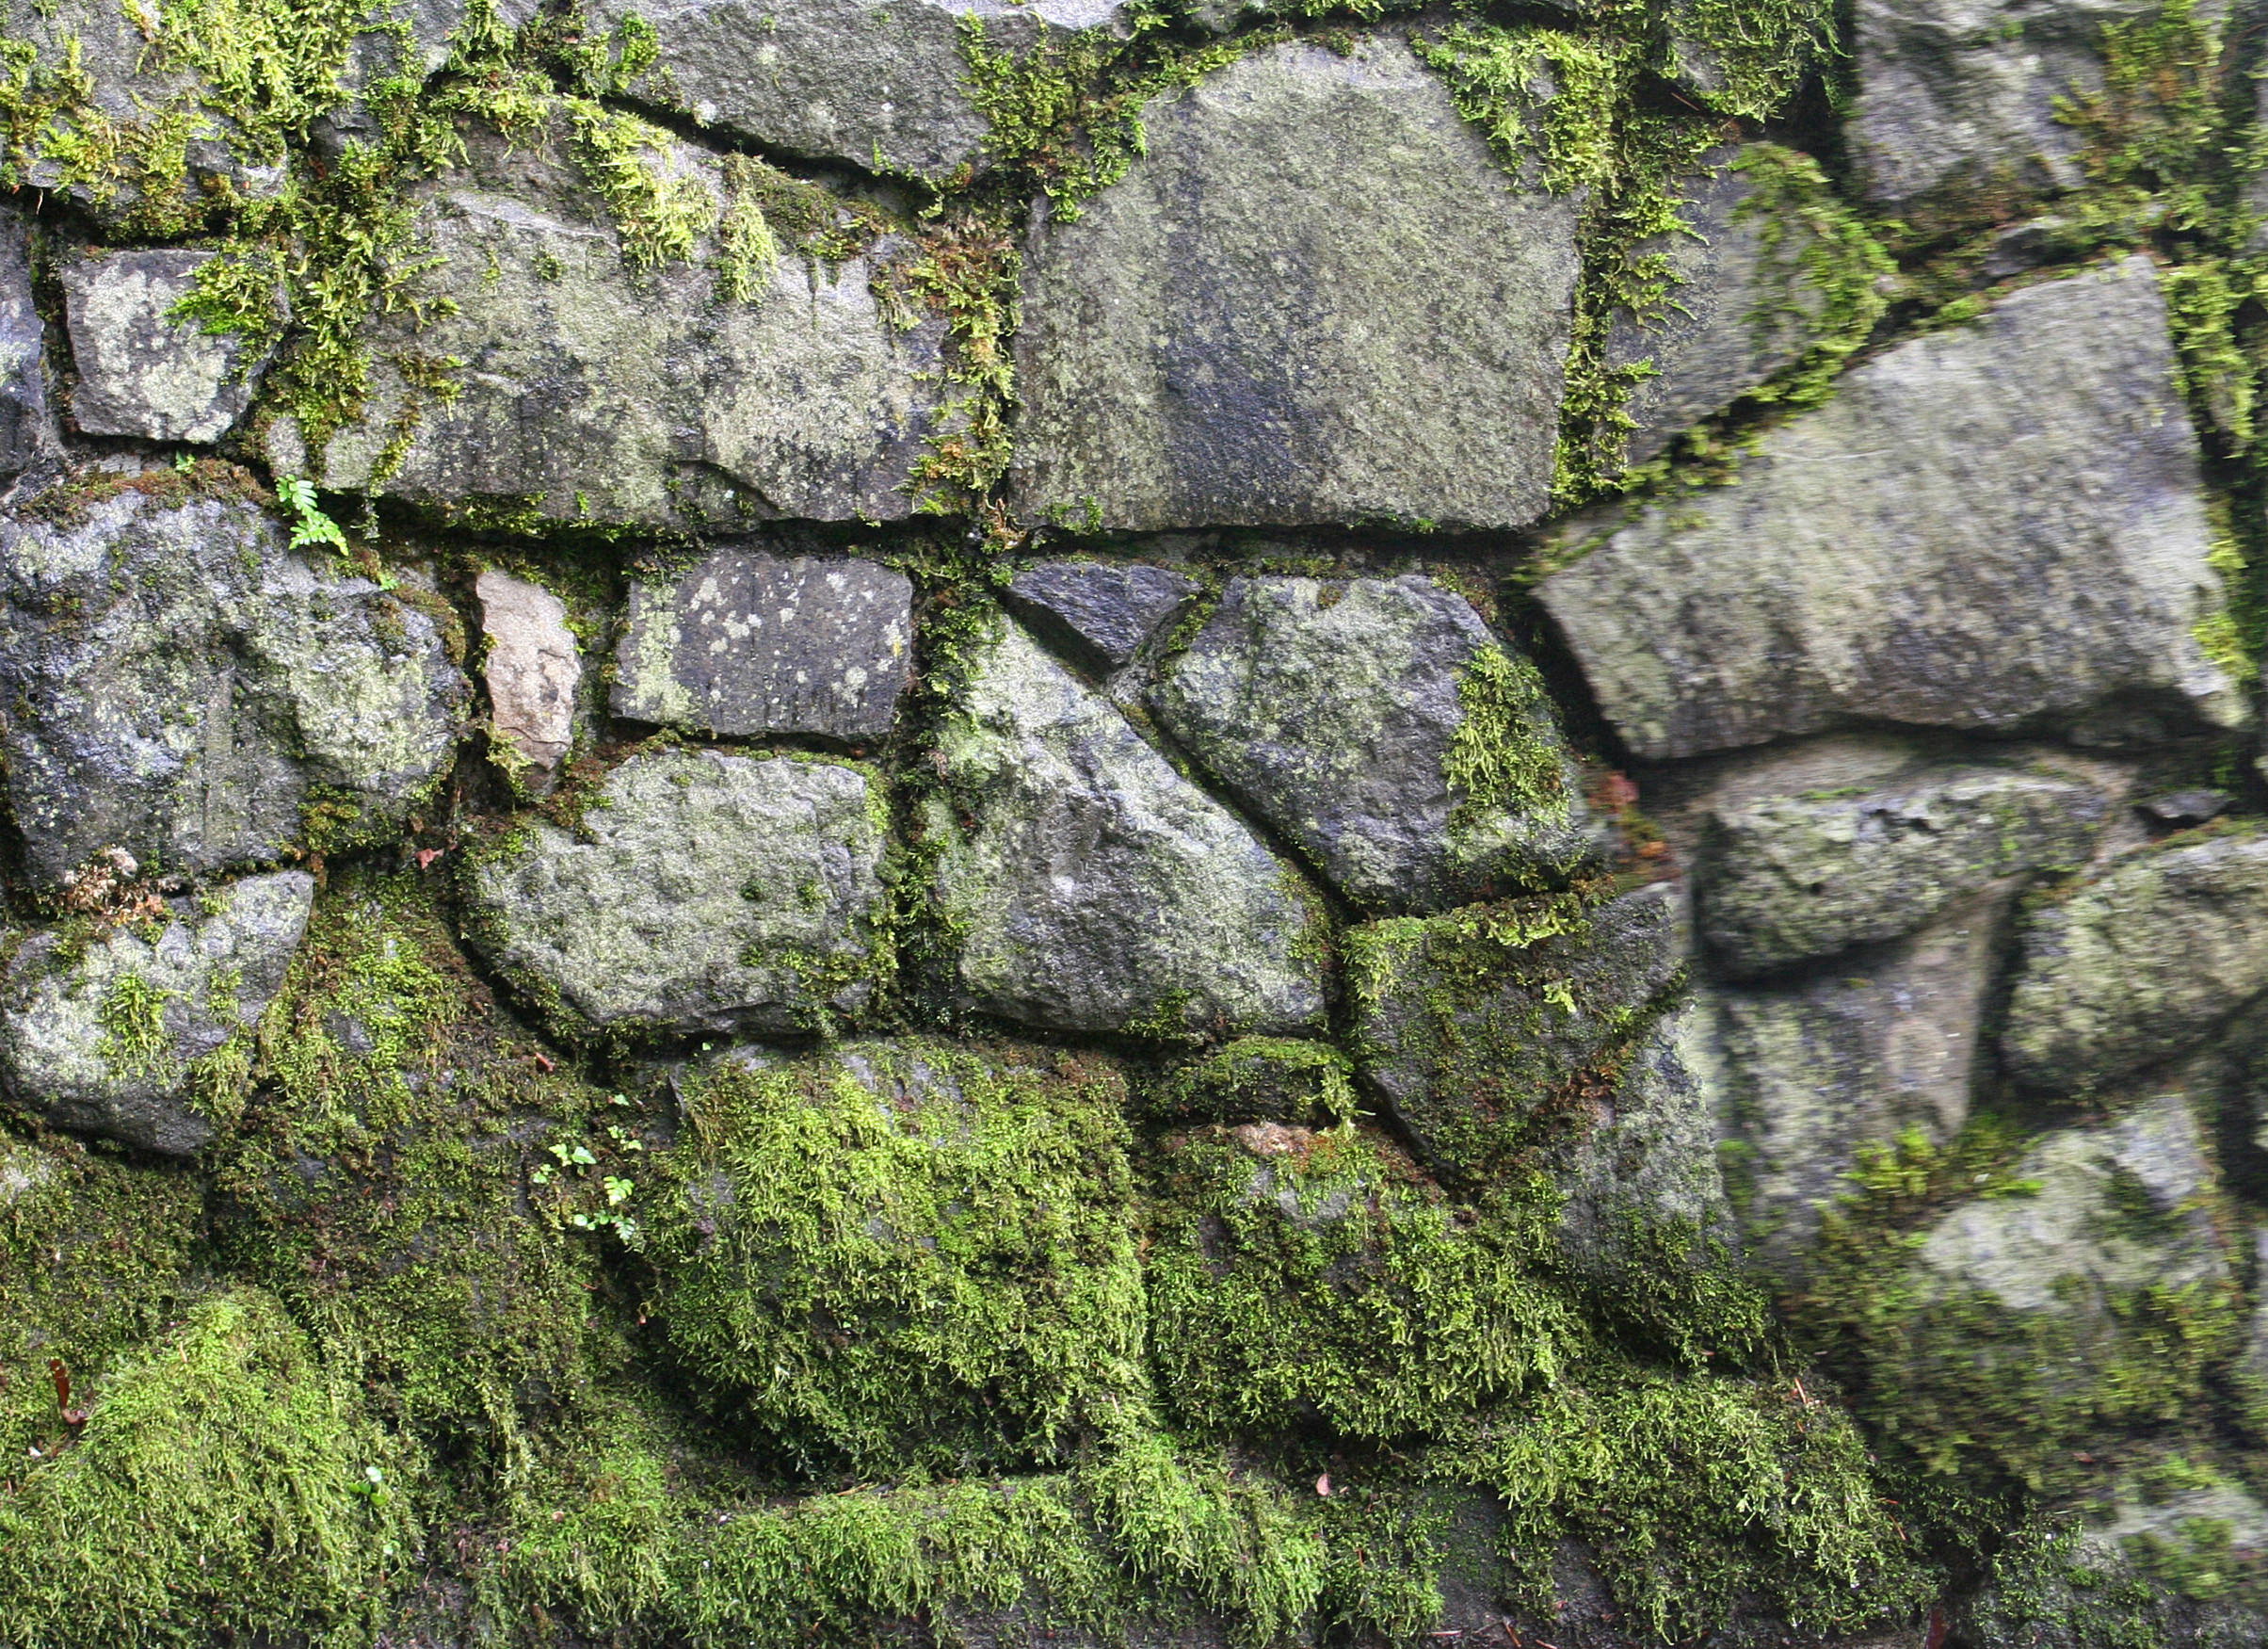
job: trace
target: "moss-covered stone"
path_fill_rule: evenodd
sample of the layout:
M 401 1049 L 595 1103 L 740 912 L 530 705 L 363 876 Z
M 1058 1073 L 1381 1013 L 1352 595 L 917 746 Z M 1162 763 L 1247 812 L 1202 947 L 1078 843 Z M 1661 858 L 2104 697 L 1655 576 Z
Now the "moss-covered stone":
M 1229 1124 L 1276 1122 L 1322 1127 L 1351 1122 L 1358 1107 L 1352 1060 L 1331 1043 L 1295 1038 L 1246 1037 L 1177 1065 L 1139 1089 L 1140 1108 L 1153 1116 L 1171 1121 Z

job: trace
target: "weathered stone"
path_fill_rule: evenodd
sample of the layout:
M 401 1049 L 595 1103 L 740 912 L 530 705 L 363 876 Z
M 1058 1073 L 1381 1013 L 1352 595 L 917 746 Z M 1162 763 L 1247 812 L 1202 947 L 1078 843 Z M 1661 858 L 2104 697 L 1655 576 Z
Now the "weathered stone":
M 865 771 L 848 766 L 668 748 L 626 759 L 601 782 L 574 833 L 539 820 L 472 871 L 473 941 L 548 1010 L 562 1033 L 587 1038 L 592 1030 L 696 1035 L 808 1031 L 863 1007 L 890 957 L 879 868 L 885 843 L 880 791 Z
M 283 528 L 249 502 L 170 493 L 175 478 L 164 471 L 114 493 L 46 493 L 49 516 L 0 520 L 0 585 L 8 618 L 0 627 L 0 693 L 8 706 L 4 748 L 9 793 L 32 877 L 51 887 L 99 848 L 121 846 L 155 874 L 195 873 L 278 858 L 302 840 L 302 812 L 322 801 L 330 847 L 389 832 L 449 763 L 468 688 L 432 616 L 419 605 L 348 574 L 324 551 L 312 560 L 287 549 Z
M 2084 862 L 2105 821 L 2110 797 L 2102 785 L 2054 771 L 1946 764 L 1924 767 L 1886 785 L 1848 792 L 1782 794 L 1719 806 L 1709 816 L 1705 872 L 1698 898 L 1700 932 L 1728 972 L 1748 975 L 1890 938 L 1916 928 L 1950 902 L 2011 874 L 2041 868 L 2071 868 Z
M 1793 157 L 1774 146 L 1758 144 L 1712 150 L 1697 174 L 1677 180 L 1687 233 L 1662 235 L 1639 244 L 1633 255 L 1664 259 L 1670 281 L 1665 312 L 1645 326 L 1626 309 L 1617 312 L 1607 336 L 1604 358 L 1611 368 L 1649 364 L 1652 372 L 1633 384 L 1624 410 L 1634 424 L 1627 442 L 1628 461 L 1640 464 L 1660 454 L 1674 435 L 1723 409 L 1800 358 L 1823 334 L 1826 304 L 1806 259 L 1814 251 L 1822 231 L 1805 213 L 1779 208 L 1771 191 L 1758 184 Z
M 11 210 L 0 209 L 0 486 L 25 471 L 56 444 L 46 391 L 43 327 L 32 291 L 28 232 L 24 218 Z
M 2234 799 L 2228 791 L 2209 787 L 2197 787 L 2151 796 L 2137 801 L 2136 806 L 2145 816 L 2161 825 L 2177 828 L 2190 828 L 2209 822 L 2228 810 Z
M 2003 1050 L 2010 1074 L 2028 1087 L 2079 1092 L 2172 1057 L 2194 1045 L 2268 986 L 2268 833 L 2242 829 L 2197 843 L 2138 852 L 2067 897 L 2033 909 L 2021 935 L 2021 961 L 2007 1012 Z
M 1101 673 L 1128 665 L 1143 642 L 1198 591 L 1195 581 L 1170 569 L 1157 566 L 1090 561 L 1058 561 L 1026 567 L 1014 577 L 1005 593 L 1006 602 L 1033 633 L 1058 652 Z
M 1553 1089 L 1614 1048 L 1676 972 L 1680 962 L 1675 890 L 1657 883 L 1578 914 L 1563 897 L 1536 913 L 1515 907 L 1475 907 L 1438 916 L 1393 918 L 1355 928 L 1345 935 L 1346 968 L 1355 1016 L 1353 1048 L 1362 1075 L 1380 1091 L 1429 1166 L 1456 1177 L 1481 1177 L 1503 1157 L 1535 1140 L 1536 1125 L 1552 1110 Z
M 2103 27 L 2155 14 L 2153 0 L 2064 0 L 2048 7 L 2019 0 L 1859 0 L 1856 13 L 1859 93 L 1849 129 L 1860 177 L 1871 200 L 1896 206 L 1927 195 L 1960 190 L 1985 202 L 1996 193 L 2074 187 L 2083 180 L 2078 163 L 2084 135 L 2058 117 L 2058 101 L 2092 93 L 2103 85 L 2099 45 Z M 2208 0 L 2196 8 L 2201 17 L 2216 16 L 2226 8 Z
M 1118 0 L 805 0 L 788 8 L 768 7 L 756 0 L 596 0 L 587 14 L 605 27 L 634 16 L 651 28 L 657 53 L 653 69 L 632 84 L 631 94 L 780 151 L 931 178 L 981 160 L 989 124 L 972 98 L 964 28 L 974 23 L 986 52 L 1025 55 L 1049 32 L 1111 25 L 1120 15 Z
M 171 901 L 162 927 L 153 939 L 139 924 L 118 928 L 84 946 L 69 944 L 60 929 L 38 932 L 21 944 L 0 979 L 0 1083 L 16 1103 L 60 1127 L 101 1135 L 153 1151 L 185 1156 L 200 1150 L 242 1094 L 252 1027 L 281 986 L 287 964 L 307 927 L 314 879 L 297 870 L 249 878 L 218 890 Z M 216 1057 L 233 1039 L 246 1057 L 233 1070 Z
M 1106 528 L 1152 529 L 1197 524 L 1341 523 L 1383 517 L 1479 526 L 1521 525 L 1547 509 L 1571 315 L 1578 202 L 1513 181 L 1399 38 L 1376 34 L 1342 56 L 1318 44 L 1288 43 L 1257 52 L 1143 108 L 1148 154 L 1075 220 L 1036 227 L 1024 265 L 1016 376 L 1023 406 L 1010 474 L 1016 506 L 1025 519 L 1091 519 Z
M 1292 868 L 1278 861 L 1237 817 L 1176 773 L 1108 702 L 1087 689 L 1013 624 L 1005 623 L 973 655 L 964 686 L 939 736 L 937 770 L 962 804 L 965 825 L 937 808 L 928 824 L 941 846 L 938 892 L 960 936 L 957 985 L 968 1005 L 1012 1021 L 1054 1029 L 1166 1036 L 1289 1030 L 1322 1023 L 1325 917 Z
M 81 432 L 200 444 L 216 443 L 248 409 L 266 362 L 265 355 L 247 361 L 240 336 L 206 334 L 196 323 L 171 319 L 172 307 L 194 292 L 198 271 L 220 254 L 193 250 L 83 252 L 64 263 L 61 272 L 76 380 L 71 402 L 72 421 Z
M 1934 1145 L 1950 1140 L 1970 1116 L 1976 1075 L 1980 1020 L 1996 964 L 2008 892 L 1995 889 L 1970 897 L 1906 939 L 1774 988 L 1711 990 L 1705 997 L 1713 1022 L 1713 1052 L 1705 1060 L 1711 1082 L 1722 1094 L 1722 1127 L 1739 1144 L 1728 1174 L 1735 1178 L 1750 1252 L 1760 1262 L 1786 1275 L 1799 1272 L 1824 1207 L 1850 1188 L 1845 1176 L 1864 1144 L 1886 1144 L 1910 1129 Z
M 2007 296 L 1976 326 L 1914 338 L 1844 375 L 1835 400 L 1763 434 L 1734 484 L 1654 502 L 1625 522 L 1591 516 L 1567 528 L 1570 545 L 1596 536 L 1596 548 L 1538 588 L 1608 716 L 1632 750 L 1647 759 L 1690 756 L 1863 719 L 1996 732 L 2072 721 L 2110 703 L 2140 706 L 2187 726 L 2241 724 L 2245 704 L 2196 638 L 2225 608 L 2220 578 L 2207 564 L 2209 538 L 2194 434 L 2186 417 L 2153 266 L 2137 258 Z
M 1377 911 L 1437 911 L 1503 891 L 1556 884 L 1592 851 L 1586 810 L 1540 678 L 1491 634 L 1464 598 L 1420 575 L 1325 584 L 1311 578 L 1236 578 L 1190 646 L 1162 677 L 1150 700 L 1162 725 L 1247 806 L 1310 856 L 1352 901 Z
M 905 574 L 862 559 L 773 556 L 746 550 L 721 550 L 671 580 L 634 585 L 619 656 L 611 707 L 620 717 L 727 736 L 814 735 L 847 742 L 886 736 L 912 667 L 911 584 Z
M 330 440 L 321 464 L 321 484 L 439 505 L 507 501 L 554 519 L 729 528 L 782 516 L 820 520 L 902 519 L 913 507 L 907 488 L 943 391 L 942 322 L 925 317 L 901 331 L 878 306 L 873 286 L 904 244 L 892 236 L 836 265 L 786 251 L 771 267 L 750 269 L 751 297 L 733 298 L 715 234 L 700 235 L 690 258 L 635 270 L 619 226 L 565 157 L 576 139 L 560 130 L 544 145 L 507 154 L 501 137 L 473 130 L 466 163 L 416 191 L 417 225 L 441 260 L 417 278 L 415 300 L 368 319 L 359 338 L 376 364 L 366 414 Z M 654 129 L 646 164 L 721 215 L 730 193 L 721 162 Z M 403 376 L 402 361 L 462 360 L 455 399 L 444 402 Z M 269 458 L 280 471 L 313 468 L 297 423 L 283 417 L 269 431 Z
M 539 586 L 491 568 L 476 577 L 475 590 L 488 645 L 483 668 L 495 734 L 524 766 L 523 780 L 535 793 L 548 791 L 558 767 L 573 747 L 575 729 L 576 690 L 583 671 L 576 639 L 567 624 L 567 607 L 559 598 Z

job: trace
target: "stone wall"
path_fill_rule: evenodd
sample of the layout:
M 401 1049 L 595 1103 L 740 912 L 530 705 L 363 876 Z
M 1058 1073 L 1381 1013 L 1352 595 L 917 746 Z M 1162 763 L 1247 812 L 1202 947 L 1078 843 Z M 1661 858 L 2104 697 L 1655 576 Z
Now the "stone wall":
M 2257 756 L 2268 602 L 2268 129 L 2254 103 L 2263 21 L 2217 0 L 1552 0 L 1543 6 L 1281 0 L 0 0 L 0 1647 L 961 1644 L 2133 1649 L 2268 1640 L 2268 792 Z

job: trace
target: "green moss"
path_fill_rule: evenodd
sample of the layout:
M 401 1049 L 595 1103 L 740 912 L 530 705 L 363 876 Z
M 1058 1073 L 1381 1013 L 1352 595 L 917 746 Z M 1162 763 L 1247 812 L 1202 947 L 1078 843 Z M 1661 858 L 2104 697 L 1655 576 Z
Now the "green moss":
M 584 99 L 568 99 L 564 107 L 572 136 L 572 151 L 586 180 L 615 219 L 624 259 L 634 269 L 650 269 L 668 262 L 689 262 L 723 215 L 719 202 L 699 173 L 672 167 L 673 140 L 668 133 L 642 121 Z
M 412 1458 L 362 1415 L 352 1387 L 318 1363 L 306 1338 L 269 1296 L 236 1289 L 198 1301 L 170 1334 L 114 1364 L 96 1389 L 78 1440 L 0 1492 L 0 1612 L 11 1642 L 32 1649 L 114 1648 L 224 1636 L 346 1642 L 367 1636 L 388 1586 L 407 1564 L 412 1542 L 405 1489 L 416 1471 Z
M 1889 305 L 1884 284 L 1895 268 L 1889 253 L 1829 186 L 1817 162 L 1809 155 L 1775 145 L 1750 144 L 1731 164 L 1748 185 L 1748 192 L 1735 209 L 1734 221 L 1753 224 L 1760 243 L 1759 287 L 1763 296 L 1750 324 L 1765 336 L 1789 320 L 1783 295 L 1802 291 L 1817 309 L 1801 308 L 1795 315 L 1812 339 L 1802 356 L 1750 398 L 1804 407 L 1825 399 L 1849 355 L 1869 339 Z
M 1709 71 L 1714 88 L 1696 93 L 1706 105 L 1722 114 L 1761 121 L 1781 112 L 1807 77 L 1839 53 L 1832 0 L 1681 0 L 1671 17 L 1676 37 Z
M 1160 1159 L 1149 1218 L 1148 1281 L 1159 1389 L 1183 1420 L 1204 1430 L 1264 1433 L 1315 1419 L 1348 1437 L 1385 1440 L 1439 1431 L 1453 1416 L 1560 1374 L 1583 1353 L 1582 1319 L 1533 1273 L 1541 1240 L 1534 1223 L 1456 1210 L 1375 1141 L 1354 1133 L 1318 1135 L 1266 1124 L 1198 1135 L 1170 1145 Z
M 986 516 L 989 496 L 1006 469 L 1011 445 L 1009 428 L 1014 407 L 1013 362 L 1008 344 L 1017 325 L 1016 299 L 1020 259 L 1010 226 L 1001 215 L 971 211 L 956 214 L 918 236 L 916 253 L 889 271 L 888 278 L 908 311 L 900 319 L 911 325 L 923 311 L 945 322 L 947 379 L 956 388 L 933 414 L 933 428 L 908 483 L 919 513 Z M 1004 548 L 1016 537 L 996 509 L 988 521 L 991 538 Z
M 2057 117 L 2077 131 L 2084 146 L 2079 158 L 2090 199 L 2080 205 L 2088 216 L 2106 226 L 2156 202 L 2149 214 L 2172 231 L 2205 230 L 2225 214 L 2215 192 L 2222 159 L 2220 29 L 2190 0 L 2166 0 L 2151 12 L 2105 24 L 2099 46 L 2104 72 L 2101 88 L 2057 99 Z
M 1351 1060 L 1329 1043 L 1294 1038 L 1246 1037 L 1181 1066 L 1143 1089 L 1143 1109 L 1154 1116 L 1167 1120 L 1231 1123 L 1275 1121 L 1329 1126 L 1351 1123 L 1357 1108 Z
M 2172 1640 L 2167 1604 L 2133 1570 L 2083 1548 L 2076 1521 L 2035 1512 L 2019 1523 L 1989 1559 L 1971 1614 L 1983 1641 L 2083 1645 L 2088 1649 L 2163 1649 Z
M 1453 834 L 1477 818 L 1502 811 L 1562 823 L 1570 816 L 1570 802 L 1562 752 L 1534 730 L 1553 725 L 1554 710 L 1541 678 L 1532 664 L 1492 644 L 1476 653 L 1459 676 L 1456 691 L 1464 717 L 1452 736 L 1443 763 L 1443 776 L 1456 800 L 1448 825 Z
M 812 1469 L 955 1473 L 1053 1461 L 1140 1394 L 1141 1293 L 1129 1222 L 1122 1085 L 1113 1070 L 1090 1061 L 1001 1050 L 989 1058 L 936 1043 L 861 1044 L 788 1066 L 722 1061 L 689 1085 L 687 1136 L 663 1163 L 667 1189 L 653 1212 L 651 1255 L 658 1277 L 651 1308 L 683 1363 L 783 1450 Z
M 175 1063 L 172 1040 L 164 1024 L 164 1006 L 174 994 L 153 986 L 137 973 L 128 968 L 115 975 L 97 1010 L 102 1029 L 96 1051 L 115 1076 L 146 1078 L 161 1083 L 172 1080 Z

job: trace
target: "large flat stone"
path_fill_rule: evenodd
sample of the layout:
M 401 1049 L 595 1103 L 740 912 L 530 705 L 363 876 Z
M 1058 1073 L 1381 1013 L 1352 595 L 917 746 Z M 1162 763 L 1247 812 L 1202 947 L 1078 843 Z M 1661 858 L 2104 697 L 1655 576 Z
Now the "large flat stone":
M 417 279 L 416 302 L 369 319 L 360 336 L 377 364 L 366 414 L 330 441 L 318 472 L 295 422 L 280 418 L 267 445 L 277 469 L 318 473 L 324 485 L 433 504 L 500 503 L 558 520 L 732 528 L 780 517 L 825 520 L 901 519 L 912 509 L 908 485 L 942 393 L 941 321 L 895 327 L 874 296 L 877 270 L 903 249 L 892 236 L 837 265 L 783 251 L 748 301 L 730 296 L 713 235 L 703 235 L 690 259 L 633 270 L 617 223 L 567 159 L 573 138 L 561 129 L 545 145 L 518 153 L 473 130 L 467 163 L 417 191 L 417 225 L 442 261 Z M 649 164 L 726 207 L 731 191 L 720 161 L 653 128 Z M 405 380 L 394 359 L 458 359 L 458 394 L 445 404 Z
M 1143 642 L 1197 593 L 1197 583 L 1184 574 L 1167 567 L 1095 561 L 1057 561 L 1034 564 L 1017 573 L 1003 597 L 1033 633 L 1064 655 L 1102 674 L 1131 663 Z
M 1023 408 L 1010 476 L 1016 509 L 1026 519 L 1095 517 L 1104 528 L 1153 529 L 1203 524 L 1334 523 L 1386 517 L 1482 526 L 1521 525 L 1547 509 L 1571 315 L 1577 203 L 1514 182 L 1397 36 L 1365 38 L 1345 56 L 1305 42 L 1268 47 L 1144 107 L 1149 152 L 1073 221 L 1038 224 L 1025 259 L 1016 360 Z
M 906 574 L 860 558 L 776 556 L 746 548 L 720 550 L 671 580 L 636 583 L 631 590 L 625 631 L 619 647 L 612 706 L 617 716 L 730 736 L 811 734 L 847 742 L 886 736 L 912 667 L 911 584 Z
M 1233 814 L 1179 775 L 1108 701 L 1088 689 L 1016 626 L 1005 622 L 973 657 L 964 686 L 940 734 L 936 765 L 964 817 L 934 812 L 928 826 L 941 844 L 938 893 L 959 936 L 957 985 L 970 1006 L 1018 1023 L 1064 1031 L 1184 1036 L 1316 1027 L 1323 1021 L 1325 916 L 1294 870 L 1273 855 Z
M 71 945 L 60 929 L 37 932 L 16 948 L 0 981 L 0 1084 L 14 1101 L 59 1127 L 100 1135 L 163 1154 L 190 1156 L 209 1140 L 229 1107 L 240 1102 L 250 1052 L 235 1069 L 223 1072 L 211 1059 L 232 1038 L 243 1043 L 281 986 L 287 965 L 305 930 L 314 897 L 314 877 L 297 869 L 246 879 L 222 889 L 171 901 L 153 935 L 140 923 L 116 928 L 90 943 Z
M 656 54 L 653 69 L 632 84 L 630 94 L 775 150 L 871 169 L 937 178 L 959 166 L 982 163 L 989 123 L 972 97 L 964 26 L 976 23 L 987 53 L 1027 53 L 1049 32 L 1109 25 L 1120 13 L 1117 0 L 804 0 L 785 7 L 747 0 L 595 0 L 585 14 L 603 28 L 634 16 L 651 28 Z
M 0 485 L 12 480 L 56 445 L 46 388 L 44 332 L 32 290 L 28 227 L 24 217 L 12 210 L 0 209 Z
M 76 381 L 71 402 L 72 421 L 86 434 L 136 436 L 154 441 L 208 444 L 217 441 L 249 408 L 266 357 L 248 357 L 240 336 L 206 334 L 198 324 L 171 319 L 172 307 L 194 292 L 199 271 L 220 254 L 191 250 L 84 252 L 64 262 L 61 272 Z
M 533 997 L 563 1033 L 765 1034 L 813 1030 L 863 1007 L 891 962 L 879 870 L 884 846 L 883 804 L 874 780 L 859 768 L 780 757 L 752 758 L 707 751 L 667 749 L 629 757 L 602 781 L 575 833 L 537 819 L 473 867 L 474 942 Z
M 2173 730 L 2242 724 L 2247 706 L 2196 638 L 2226 600 L 2207 557 L 2209 535 L 2197 462 L 2152 265 L 2138 258 L 2012 294 L 1972 327 L 1915 338 L 1846 373 L 1834 400 L 1763 434 L 1734 483 L 1569 525 L 1567 542 L 1597 545 L 1538 588 L 1607 715 L 1633 752 L 1649 759 L 1689 756 L 1863 719 L 1993 732 L 2070 724 L 2111 704 L 2151 713 Z
M 1461 595 L 1416 574 L 1327 584 L 1312 578 L 1236 577 L 1189 646 L 1163 674 L 1150 701 L 1162 725 L 1246 806 L 1306 853 L 1356 905 L 1379 912 L 1437 911 L 1498 893 L 1558 884 L 1593 852 L 1578 780 L 1539 677 L 1495 637 Z M 1482 765 L 1502 782 L 1484 784 L 1472 769 Z
M 291 552 L 281 525 L 249 501 L 204 494 L 165 470 L 107 490 L 53 491 L 0 525 L 0 690 L 8 705 L 4 748 L 9 796 L 34 881 L 51 887 L 99 848 L 120 846 L 159 876 L 275 860 L 304 840 L 303 811 L 324 801 L 330 847 L 373 839 L 394 829 L 448 765 L 469 690 L 431 612 L 347 572 L 328 551 Z

